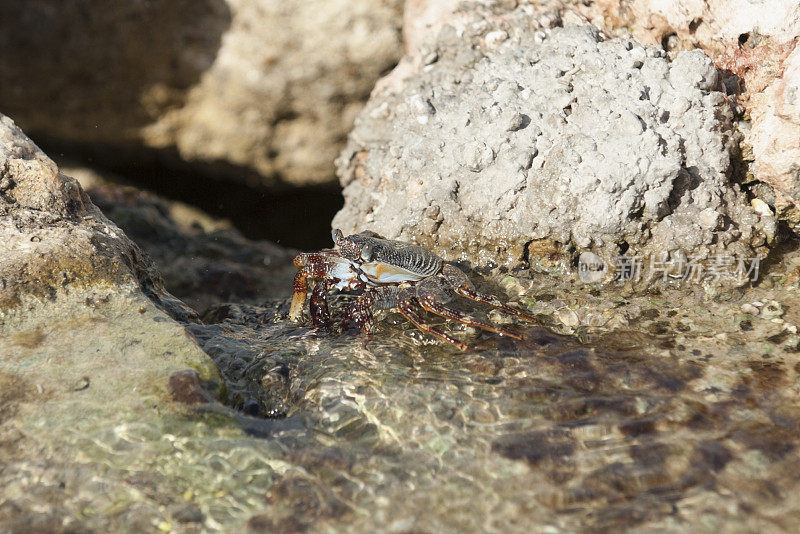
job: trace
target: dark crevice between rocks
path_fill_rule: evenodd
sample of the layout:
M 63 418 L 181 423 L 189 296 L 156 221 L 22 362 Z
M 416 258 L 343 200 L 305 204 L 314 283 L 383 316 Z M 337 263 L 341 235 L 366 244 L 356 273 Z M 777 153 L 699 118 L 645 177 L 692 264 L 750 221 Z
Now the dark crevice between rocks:
M 396 60 L 385 67 L 379 74 L 379 79 L 381 79 L 391 73 L 397 67 L 398 63 Z M 366 98 L 370 95 L 365 95 Z
M 676 33 L 672 32 L 663 36 L 661 40 L 661 46 L 663 50 L 669 53 L 678 48 L 680 42 L 678 38 Z
M 220 417 L 224 420 L 232 418 L 241 429 L 249 435 L 261 438 L 273 438 L 278 434 L 288 431 L 301 431 L 306 429 L 305 416 L 289 417 L 255 417 L 251 414 L 234 406 L 226 397 L 226 393 L 218 393 L 219 384 L 214 381 L 208 383 L 201 380 L 194 369 L 186 369 L 172 374 L 168 382 L 172 399 L 177 402 L 192 406 L 197 414 L 202 414 L 208 417 Z
M 218 417 L 223 421 L 233 420 L 237 426 L 250 436 L 268 439 L 287 432 L 302 433 L 311 426 L 306 413 L 294 409 L 302 399 L 302 395 L 291 391 L 291 383 L 302 352 L 293 350 L 266 350 L 258 332 L 266 325 L 273 322 L 278 306 L 267 308 L 231 304 L 218 306 L 217 313 L 202 317 L 206 323 L 183 323 L 187 333 L 213 361 L 219 373 L 219 380 L 203 381 L 193 369 L 175 372 L 168 381 L 173 400 L 187 405 L 197 414 L 213 419 Z
M 43 136 L 32 136 L 41 148 L 57 160 L 68 159 L 100 172 L 107 171 L 119 176 L 133 186 L 153 192 L 166 198 L 195 206 L 211 215 L 230 220 L 245 237 L 256 240 L 266 239 L 287 247 L 305 250 L 315 250 L 330 246 L 330 221 L 343 204 L 341 188 L 335 185 L 291 187 L 278 177 L 273 187 L 261 185 L 262 178 L 251 171 L 222 162 L 199 162 L 195 164 L 180 162 L 177 154 L 164 150 L 153 150 L 151 158 L 141 159 L 141 148 L 132 149 L 129 155 L 120 147 L 82 146 L 66 146 Z

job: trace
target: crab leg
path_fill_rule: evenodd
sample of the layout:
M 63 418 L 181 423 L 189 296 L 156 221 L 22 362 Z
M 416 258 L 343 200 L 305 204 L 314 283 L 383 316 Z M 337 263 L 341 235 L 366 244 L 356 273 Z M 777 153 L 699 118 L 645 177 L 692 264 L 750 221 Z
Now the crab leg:
M 374 324 L 374 311 L 395 308 L 397 301 L 398 288 L 395 286 L 386 286 L 375 288 L 369 288 L 348 308 L 347 315 L 354 325 L 366 333 L 370 332 L 373 328 Z
M 473 315 L 461 312 L 448 306 L 448 302 L 452 301 L 452 290 L 448 280 L 441 277 L 430 277 L 419 283 L 416 287 L 416 296 L 421 308 L 446 318 L 494 332 L 498 334 L 521 340 L 520 336 L 507 331 L 485 322 Z
M 294 264 L 299 270 L 294 278 L 293 285 L 293 295 L 289 313 L 290 320 L 297 323 L 301 318 L 303 309 L 308 291 L 308 278 L 324 278 L 336 269 L 343 261 L 339 255 L 330 251 L 323 251 L 318 253 L 304 253 L 297 255 L 294 259 Z
M 450 319 L 496 333 L 503 336 L 507 336 L 518 340 L 522 340 L 521 336 L 499 328 L 479 320 L 473 316 L 459 312 L 434 301 L 421 299 L 419 301 L 421 307 L 426 310 L 446 318 Z
M 414 301 L 418 300 L 410 293 L 402 292 L 398 297 L 397 303 L 399 312 L 416 326 L 420 330 L 435 336 L 458 347 L 462 351 L 467 350 L 467 344 L 459 341 L 425 323 L 423 319 L 413 308 Z
M 309 303 L 309 310 L 312 320 L 313 325 L 318 328 L 330 329 L 330 315 L 327 300 L 328 283 L 324 280 L 319 280 L 314 288 Z
M 538 322 L 535 318 L 523 312 L 510 307 L 505 304 L 497 298 L 491 295 L 482 294 L 476 291 L 474 287 L 463 272 L 457 268 L 448 264 L 444 264 L 441 274 L 458 294 L 474 301 L 489 305 L 513 314 L 522 319 L 529 322 Z

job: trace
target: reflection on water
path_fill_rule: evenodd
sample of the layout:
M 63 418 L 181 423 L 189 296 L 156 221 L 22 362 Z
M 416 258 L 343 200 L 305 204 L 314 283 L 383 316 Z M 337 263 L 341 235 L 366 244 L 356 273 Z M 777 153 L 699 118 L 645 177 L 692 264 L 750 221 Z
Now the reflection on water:
M 269 308 L 229 306 L 212 314 L 217 324 L 193 327 L 193 333 L 222 369 L 227 381 L 230 404 L 253 416 L 302 420 L 301 430 L 272 437 L 280 443 L 286 467 L 267 497 L 268 510 L 250 519 L 251 528 L 334 530 L 451 531 L 455 530 L 528 531 L 532 528 L 607 530 L 633 527 L 674 529 L 701 524 L 710 529 L 790 528 L 800 466 L 797 455 L 799 413 L 791 394 L 779 387 L 796 376 L 796 370 L 775 361 L 751 361 L 685 346 L 669 348 L 669 332 L 659 335 L 617 330 L 584 343 L 541 327 L 522 327 L 526 340 L 519 342 L 488 333 L 468 331 L 457 334 L 474 337 L 466 354 L 428 338 L 403 321 L 383 320 L 368 341 L 360 333 L 326 333 L 288 323 L 285 303 Z

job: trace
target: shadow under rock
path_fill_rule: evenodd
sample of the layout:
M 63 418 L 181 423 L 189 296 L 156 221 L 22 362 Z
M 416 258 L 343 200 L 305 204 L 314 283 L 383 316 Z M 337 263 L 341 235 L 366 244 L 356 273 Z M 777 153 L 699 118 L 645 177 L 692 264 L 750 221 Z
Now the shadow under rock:
M 87 191 L 93 202 L 156 262 L 161 273 L 167 290 L 199 312 L 224 302 L 255 304 L 271 299 L 288 297 L 291 293 L 292 279 L 296 270 L 291 262 L 295 252 L 266 241 L 254 241 L 246 239 L 236 230 L 218 221 L 211 222 L 201 214 L 182 205 L 164 200 L 152 194 L 129 187 L 104 184 L 89 187 Z
M 171 2 L 143 2 L 132 0 L 85 0 L 70 2 L 4 0 L 0 5 L 0 49 L 4 53 L 0 65 L 0 99 L 4 112 L 16 120 L 23 129 L 35 139 L 45 136 L 67 140 L 71 143 L 101 143 L 110 138 L 124 138 L 124 134 L 149 124 L 153 117 L 182 104 L 189 88 L 195 85 L 214 60 L 232 20 L 230 8 L 224 0 L 178 0 Z

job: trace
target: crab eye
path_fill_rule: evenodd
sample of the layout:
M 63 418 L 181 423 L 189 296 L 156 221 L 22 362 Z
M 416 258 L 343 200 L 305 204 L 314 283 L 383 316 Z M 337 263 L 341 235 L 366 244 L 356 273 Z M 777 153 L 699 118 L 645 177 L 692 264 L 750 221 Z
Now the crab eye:
M 373 253 L 373 249 L 372 245 L 366 244 L 362 246 L 361 253 L 361 259 L 366 262 L 368 262 L 372 260 Z
M 332 232 L 332 239 L 335 245 L 338 245 L 339 243 L 343 238 L 343 234 L 341 230 L 339 229 L 333 229 Z

